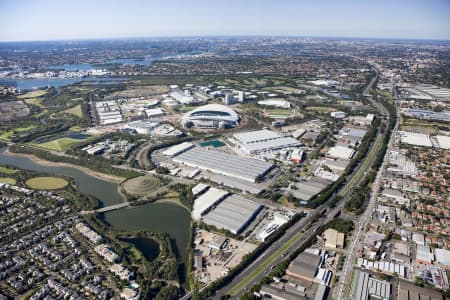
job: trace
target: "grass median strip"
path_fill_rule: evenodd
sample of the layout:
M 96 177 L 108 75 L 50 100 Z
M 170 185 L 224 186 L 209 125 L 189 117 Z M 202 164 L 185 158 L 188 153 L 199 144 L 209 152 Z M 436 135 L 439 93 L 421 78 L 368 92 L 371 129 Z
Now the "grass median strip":
M 297 241 L 305 234 L 301 231 L 296 234 L 288 241 L 285 243 L 267 259 L 256 267 L 250 274 L 237 285 L 229 291 L 230 295 L 235 296 L 247 286 L 261 273 L 268 267 L 275 262 L 275 260 L 291 247 Z
M 346 185 L 347 186 L 344 186 L 339 193 L 340 196 L 344 196 L 354 185 L 354 184 L 358 179 L 362 177 L 367 170 L 368 165 L 371 161 L 373 156 L 378 152 L 378 149 L 383 140 L 384 136 L 384 135 L 379 134 L 374 144 L 369 153 L 365 158 L 361 166 L 358 170 L 357 172 Z

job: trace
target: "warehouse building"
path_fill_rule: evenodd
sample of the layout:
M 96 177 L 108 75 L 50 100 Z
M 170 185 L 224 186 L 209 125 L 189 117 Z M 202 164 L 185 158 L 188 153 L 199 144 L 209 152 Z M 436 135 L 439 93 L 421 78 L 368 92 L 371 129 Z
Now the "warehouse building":
M 252 131 L 235 134 L 233 136 L 238 143 L 239 148 L 247 154 L 256 154 L 264 152 L 269 152 L 282 149 L 299 147 L 300 143 L 294 138 L 285 136 L 273 131 L 264 129 L 262 130 Z
M 220 151 L 208 149 L 201 147 L 187 145 L 183 147 L 170 148 L 164 152 L 165 155 L 174 156 L 173 159 L 174 162 L 209 171 L 219 174 L 251 182 L 255 182 L 264 175 L 272 168 L 272 164 L 270 163 L 255 159 L 240 157 L 236 155 L 230 154 Z
M 432 147 L 432 143 L 429 135 L 420 133 L 401 131 L 399 131 L 399 132 L 401 143 L 417 146 L 430 147 Z
M 323 234 L 325 241 L 325 247 L 330 248 L 336 249 L 337 248 L 341 248 L 341 250 L 344 246 L 344 243 L 345 237 L 344 233 L 339 232 L 335 229 L 329 228 Z
M 234 194 L 227 197 L 223 200 L 214 208 L 209 211 L 202 219 L 204 223 L 214 226 L 218 228 L 222 228 L 227 230 L 234 234 L 240 234 L 251 222 L 261 210 L 264 207 L 260 204 L 255 202 Z
M 340 159 L 351 159 L 353 156 L 355 152 L 353 149 L 343 146 L 337 146 L 330 148 L 330 149 L 327 154 L 328 158 L 329 157 Z
M 193 144 L 189 142 L 184 142 L 170 147 L 166 149 L 166 150 L 162 152 L 163 155 L 170 156 L 172 157 L 182 153 L 194 147 L 194 144 Z
M 352 294 L 351 299 L 356 300 L 365 300 L 374 299 L 385 300 L 389 300 L 391 296 L 391 286 L 389 282 L 381 280 L 371 277 L 369 273 L 360 271 L 355 271 L 355 280 L 353 281 Z
M 305 280 L 313 283 L 318 270 L 322 263 L 322 256 L 318 255 L 307 252 L 302 252 L 292 261 L 286 273 L 288 275 L 301 280 Z
M 194 201 L 192 213 L 192 217 L 197 220 L 201 219 L 202 216 L 213 206 L 217 204 L 225 198 L 228 194 L 228 192 L 223 190 L 211 187 L 203 194 Z

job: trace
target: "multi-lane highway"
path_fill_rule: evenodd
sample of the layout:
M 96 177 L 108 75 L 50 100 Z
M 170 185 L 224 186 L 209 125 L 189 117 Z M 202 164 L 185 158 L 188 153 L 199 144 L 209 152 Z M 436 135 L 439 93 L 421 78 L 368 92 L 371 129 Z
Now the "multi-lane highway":
M 266 250 L 260 257 L 233 279 L 231 283 L 217 291 L 213 299 L 218 299 L 223 295 L 229 294 L 236 298 L 243 293 L 250 287 L 256 284 L 276 265 L 287 259 L 287 254 L 302 246 L 304 242 L 317 233 L 321 227 L 333 218 L 341 209 L 345 202 L 346 198 L 353 188 L 359 184 L 375 162 L 378 154 L 381 149 L 385 132 L 378 131 L 377 136 L 366 156 L 349 177 L 339 193 L 344 199 L 338 203 L 334 209 L 329 209 L 323 218 L 319 219 L 316 223 L 303 233 L 301 231 L 310 221 L 322 211 L 325 206 L 322 205 L 311 213 L 308 218 L 302 220 L 292 227 L 273 245 Z M 376 101 L 369 98 L 372 103 L 379 111 L 380 115 L 388 115 L 386 108 Z M 369 93 L 378 77 L 378 71 L 375 76 L 371 81 L 363 93 Z M 387 121 L 382 119 L 383 124 L 387 126 Z M 371 211 L 371 207 L 368 207 L 367 211 Z
M 333 295 L 334 295 L 333 299 L 345 299 L 345 294 L 348 290 L 347 288 L 350 281 L 350 277 L 352 273 L 354 263 L 355 251 L 357 251 L 362 234 L 370 218 L 376 202 L 376 198 L 380 189 L 383 169 L 386 167 L 386 159 L 384 159 L 382 164 L 378 171 L 376 178 L 373 185 L 368 206 L 362 215 L 357 220 L 360 225 L 357 228 L 350 246 L 349 245 L 341 274 L 339 283 L 335 289 Z M 390 137 L 387 149 L 386 154 L 390 152 L 394 143 L 400 121 L 399 113 L 397 111 L 396 121 Z

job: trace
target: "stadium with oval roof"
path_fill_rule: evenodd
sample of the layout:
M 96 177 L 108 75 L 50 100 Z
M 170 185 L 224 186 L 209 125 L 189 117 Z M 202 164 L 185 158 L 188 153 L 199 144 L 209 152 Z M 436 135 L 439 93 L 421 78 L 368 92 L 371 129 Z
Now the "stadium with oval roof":
M 238 125 L 240 120 L 240 116 L 232 109 L 224 105 L 216 104 L 209 104 L 197 108 L 185 114 L 182 119 L 182 125 L 186 128 L 216 129 L 221 129 L 232 128 Z

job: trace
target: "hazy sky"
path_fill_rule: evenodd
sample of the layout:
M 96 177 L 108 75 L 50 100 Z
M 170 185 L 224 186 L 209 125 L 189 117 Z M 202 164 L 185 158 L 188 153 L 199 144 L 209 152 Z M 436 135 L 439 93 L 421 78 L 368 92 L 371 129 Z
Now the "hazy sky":
M 84 39 L 91 38 L 174 36 L 241 35 L 290 35 L 313 36 L 362 37 L 405 38 L 450 39 L 450 0 L 265 0 L 121 0 L 0 0 L 0 41 L 23 40 Z

